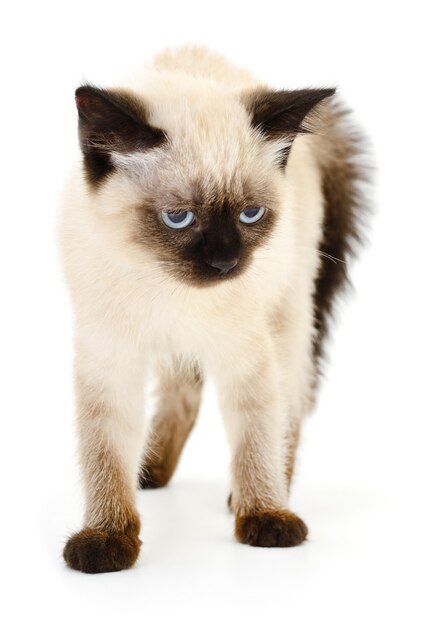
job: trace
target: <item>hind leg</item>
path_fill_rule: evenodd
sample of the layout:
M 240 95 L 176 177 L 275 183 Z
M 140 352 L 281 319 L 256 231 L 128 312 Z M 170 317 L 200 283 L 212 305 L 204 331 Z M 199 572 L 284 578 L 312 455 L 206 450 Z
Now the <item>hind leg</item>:
M 201 376 L 197 369 L 188 371 L 176 366 L 170 370 L 168 369 L 160 371 L 158 390 L 158 405 L 152 421 L 146 452 L 139 472 L 138 483 L 139 488 L 156 488 L 164 486 L 168 483 L 175 470 L 184 445 L 197 417 L 200 403 L 202 384 Z

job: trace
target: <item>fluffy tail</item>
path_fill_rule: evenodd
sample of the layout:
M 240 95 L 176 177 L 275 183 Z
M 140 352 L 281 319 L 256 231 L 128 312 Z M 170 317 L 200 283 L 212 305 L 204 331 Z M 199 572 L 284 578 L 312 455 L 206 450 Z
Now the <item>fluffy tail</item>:
M 366 197 L 370 168 L 365 163 L 365 142 L 360 133 L 350 125 L 347 112 L 338 108 L 329 110 L 324 118 L 322 132 L 317 141 L 317 155 L 321 170 L 325 209 L 322 240 L 320 244 L 321 264 L 314 294 L 315 335 L 314 342 L 314 356 L 319 365 L 324 352 L 324 345 L 337 298 L 350 282 L 348 268 L 350 261 L 355 254 L 357 244 L 362 243 L 364 230 L 367 219 L 369 203 Z

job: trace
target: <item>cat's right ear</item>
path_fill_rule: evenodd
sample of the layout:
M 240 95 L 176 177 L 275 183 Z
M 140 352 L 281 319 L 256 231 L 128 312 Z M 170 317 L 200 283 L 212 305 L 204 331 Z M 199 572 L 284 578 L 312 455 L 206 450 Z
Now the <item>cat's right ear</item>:
M 311 115 L 316 121 L 318 117 L 315 112 L 322 101 L 333 96 L 335 92 L 334 88 L 313 89 L 285 90 L 274 91 L 266 89 L 260 89 L 244 93 L 242 99 L 250 115 L 251 124 L 265 140 L 276 143 L 279 147 L 278 164 L 284 169 L 295 136 L 313 131 Z
M 128 92 L 102 89 L 88 85 L 78 87 L 75 93 L 75 99 L 79 117 L 79 136 L 80 146 L 84 156 L 86 173 L 89 180 L 94 186 L 115 169 L 111 154 L 129 155 L 135 152 L 143 152 L 159 146 L 166 141 L 166 135 L 162 130 L 152 126 L 147 122 L 145 108 L 140 100 Z

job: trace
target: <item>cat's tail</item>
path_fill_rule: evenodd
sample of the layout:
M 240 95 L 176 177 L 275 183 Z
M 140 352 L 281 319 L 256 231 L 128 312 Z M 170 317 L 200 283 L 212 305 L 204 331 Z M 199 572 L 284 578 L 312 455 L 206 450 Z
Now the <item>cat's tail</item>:
M 369 189 L 372 167 L 369 163 L 367 141 L 359 130 L 355 128 L 350 120 L 350 113 L 337 104 L 327 109 L 322 120 L 322 132 L 315 138 L 315 149 L 321 172 L 325 208 L 322 239 L 319 246 L 321 263 L 314 294 L 314 316 L 315 322 L 314 355 L 319 367 L 324 353 L 324 345 L 338 296 L 350 283 L 349 264 L 360 245 L 365 239 L 364 235 L 367 226 L 370 203 L 369 198 Z

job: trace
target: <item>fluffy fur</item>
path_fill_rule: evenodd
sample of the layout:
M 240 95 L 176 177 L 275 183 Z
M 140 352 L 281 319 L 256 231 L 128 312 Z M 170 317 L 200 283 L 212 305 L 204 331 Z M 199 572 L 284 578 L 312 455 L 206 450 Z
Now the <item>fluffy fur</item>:
M 236 536 L 241 542 L 264 546 L 291 546 L 306 539 L 306 525 L 288 509 L 288 495 L 301 421 L 313 404 L 318 359 L 334 297 L 347 278 L 345 261 L 357 232 L 359 168 L 355 138 L 345 125 L 345 116 L 333 101 L 333 89 L 275 92 L 218 56 L 196 47 L 161 54 L 144 74 L 113 91 L 84 86 L 77 91 L 82 158 L 69 185 L 63 215 L 61 234 L 65 273 L 74 304 L 76 323 L 75 373 L 81 458 L 87 500 L 84 530 L 69 540 L 64 555 L 69 566 L 89 572 L 109 571 L 133 565 L 139 550 L 139 518 L 135 505 L 135 485 L 158 487 L 169 481 L 198 411 L 202 376 L 214 377 L 232 454 L 232 509 L 236 516 Z M 159 403 L 149 436 L 142 427 L 143 381 L 151 370 L 159 373 Z M 160 219 L 162 209 L 175 212 L 193 209 L 198 218 L 193 228 L 171 232 Z M 238 215 L 246 207 L 267 207 L 265 217 L 253 226 L 239 224 Z M 216 271 L 216 264 L 228 261 L 236 264 L 229 272 Z M 326 255 L 340 258 L 336 265 Z

